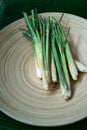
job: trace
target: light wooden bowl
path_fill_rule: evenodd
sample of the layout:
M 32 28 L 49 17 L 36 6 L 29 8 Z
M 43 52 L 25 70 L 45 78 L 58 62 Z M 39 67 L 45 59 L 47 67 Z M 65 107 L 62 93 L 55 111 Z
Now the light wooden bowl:
M 43 126 L 56 126 L 73 123 L 74 122 L 84 118 L 87 117 L 87 74 L 80 74 L 76 83 L 72 82 L 72 89 L 73 95 L 70 101 L 65 101 L 61 94 L 61 93 L 60 89 L 55 90 L 50 92 L 43 90 L 41 81 L 36 77 L 33 49 L 32 48 L 32 44 L 22 36 L 22 31 L 21 33 L 20 28 L 24 28 L 25 24 L 24 19 L 17 20 L 19 21 L 14 22 L 6 27 L 0 31 L 0 108 L 2 112 L 15 119 L 25 123 L 34 125 Z M 65 29 L 70 26 L 69 42 L 74 58 L 75 58 L 85 64 L 87 64 L 87 20 L 84 19 L 73 15 L 67 14 L 65 14 L 62 21 L 63 25 Z M 53 16 L 57 18 L 61 17 L 61 13 L 44 13 L 43 16 Z

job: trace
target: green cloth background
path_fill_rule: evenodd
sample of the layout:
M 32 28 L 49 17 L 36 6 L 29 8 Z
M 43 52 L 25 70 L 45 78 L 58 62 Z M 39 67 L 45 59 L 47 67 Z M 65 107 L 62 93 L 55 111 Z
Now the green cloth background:
M 77 15 L 87 19 L 87 0 L 0 0 L 0 29 L 4 28 L 5 26 L 18 19 L 23 17 L 22 12 L 25 11 L 30 15 L 30 10 L 34 8 L 36 8 L 38 9 L 38 13 L 45 12 L 64 12 Z M 0 112 L 0 130 L 55 130 L 68 129 L 66 130 L 75 129 L 79 129 L 83 130 L 87 129 L 87 118 L 84 119 L 75 123 L 69 125 L 58 127 L 51 127 L 53 128 L 47 127 L 38 127 L 24 124 L 9 117 L 4 114 L 5 113 Z

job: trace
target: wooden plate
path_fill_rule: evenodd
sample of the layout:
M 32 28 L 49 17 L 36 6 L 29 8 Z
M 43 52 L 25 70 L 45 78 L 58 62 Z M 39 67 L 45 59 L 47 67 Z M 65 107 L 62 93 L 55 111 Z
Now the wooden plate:
M 31 43 L 22 36 L 22 31 L 21 33 L 20 28 L 24 28 L 25 24 L 24 19 L 21 19 L 15 22 L 14 22 L 6 27 L 0 31 L 0 108 L 2 112 L 15 119 L 25 123 L 34 125 L 43 126 L 56 126 L 73 123 L 74 122 L 84 118 L 87 117 L 87 74 L 80 74 L 77 82 L 71 82 L 73 95 L 71 100 L 67 101 L 65 101 L 61 94 L 61 93 L 60 89 L 55 90 L 50 92 L 43 90 L 41 81 L 36 77 L 35 67 L 34 60 L 34 56 L 32 47 Z M 62 22 L 65 29 L 69 26 L 70 26 L 71 30 L 70 29 L 69 39 L 70 45 L 74 58 L 80 61 L 85 64 L 87 64 L 87 20 L 84 19 L 73 15 L 67 14 L 65 14 Z M 53 16 L 57 18 L 61 17 L 61 13 L 44 13 L 43 16 Z

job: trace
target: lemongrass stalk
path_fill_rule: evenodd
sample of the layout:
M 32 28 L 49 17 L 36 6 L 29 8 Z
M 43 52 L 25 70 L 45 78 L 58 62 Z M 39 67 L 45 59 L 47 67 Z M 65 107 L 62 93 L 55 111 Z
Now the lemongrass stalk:
M 76 60 L 75 59 L 75 63 L 77 67 L 80 72 L 87 72 L 87 65 L 83 64 L 80 62 Z
M 47 17 L 46 20 L 46 75 L 48 83 L 51 84 L 51 57 L 50 44 L 49 38 L 50 32 L 50 17 Z
M 40 48 L 41 47 L 37 48 L 38 46 L 34 44 L 33 45 L 34 53 L 35 63 L 36 73 L 37 77 L 41 79 L 42 77 L 42 69 L 41 71 L 42 65 L 40 64 L 43 64 L 39 62 L 42 61 L 39 59 L 43 59 L 39 56 L 41 56 Z M 24 37 L 26 38 L 33 43 L 33 40 L 31 36 L 27 30 L 24 30 L 23 33 Z M 37 53 L 38 56 L 36 56 Z M 37 47 L 36 48 L 36 46 L 37 46 Z M 38 52 L 38 50 L 39 50 L 39 51 Z
M 70 73 L 73 79 L 73 80 L 77 80 L 78 72 L 78 70 L 75 64 L 74 60 L 72 56 L 68 42 L 67 42 L 65 46 L 65 49 L 67 60 Z
M 65 51 L 67 60 L 70 73 L 72 77 L 72 79 L 77 80 L 78 72 L 78 70 L 76 66 L 73 58 L 72 55 L 69 45 L 67 41 L 67 38 L 64 32 L 61 24 L 53 17 L 53 18 L 57 24 L 60 30 L 61 34 L 61 37 L 64 44 L 65 41 L 65 45 L 62 46 L 65 46 Z M 63 15 L 62 15 L 60 19 L 62 19 Z M 67 35 L 68 37 L 69 29 L 68 31 Z M 60 22 L 62 21 L 60 20 L 59 20 Z
M 37 77 L 41 79 L 42 77 L 42 73 L 40 64 L 40 62 L 38 66 L 38 62 L 39 62 L 37 57 L 34 53 L 35 60 L 35 64 L 36 72 Z M 31 41 L 32 42 L 33 42 L 32 38 L 28 31 L 26 30 L 24 30 L 23 33 L 24 37 Z M 34 47 L 35 49 L 35 45 L 33 45 Z M 41 59 L 40 57 L 39 59 Z
M 68 72 L 67 63 L 66 63 L 65 50 L 64 50 L 64 43 L 66 42 L 62 40 L 62 35 L 61 35 L 60 28 L 59 28 L 61 25 L 60 23 L 64 15 L 63 13 L 60 18 L 59 21 L 57 20 L 53 17 L 54 20 L 55 20 L 55 27 L 54 28 L 55 28 L 55 37 L 56 37 L 56 40 L 60 53 L 61 56 L 61 62 L 62 62 L 63 71 L 64 71 L 65 77 L 68 85 L 68 88 L 69 88 L 70 92 L 71 93 L 71 85 L 70 84 L 69 72 Z M 71 94 L 70 95 L 71 95 Z
M 54 59 L 53 52 L 51 50 L 51 72 L 52 82 L 57 82 L 58 80 L 56 67 Z M 51 28 L 52 26 L 51 31 L 51 44 L 55 44 L 55 35 L 54 37 L 55 33 L 54 35 L 53 24 L 53 23 L 52 21 Z
M 30 20 L 28 16 L 27 17 L 27 13 L 24 12 L 23 15 L 24 13 L 24 17 L 26 21 L 28 27 L 31 33 L 33 46 L 34 50 L 35 60 L 36 68 L 37 76 L 40 77 L 41 77 L 42 65 L 42 46 L 41 48 L 42 44 L 41 46 L 42 43 L 38 32 L 36 28 L 35 27 L 35 22 L 34 13 L 32 10 L 32 23 Z
M 50 88 L 50 81 L 49 76 L 50 78 L 48 67 L 48 62 L 46 56 L 47 56 L 46 51 L 49 51 L 45 49 L 49 49 L 50 48 L 46 48 L 46 42 L 48 44 L 46 40 L 48 35 L 49 34 L 44 34 L 47 32 L 45 32 L 47 28 L 46 26 L 48 25 L 42 21 L 41 22 L 41 18 L 40 16 L 40 21 L 38 22 L 42 23 L 40 25 L 42 25 L 42 29 L 43 27 L 42 31 L 40 31 L 42 35 L 41 34 L 42 42 L 42 57 L 43 59 L 42 58 L 43 62 L 42 77 L 43 87 L 45 90 L 49 90 Z M 41 30 L 41 26 L 40 27 Z M 49 58 L 49 57 L 48 56 L 48 58 Z
M 57 74 L 56 67 L 54 60 L 53 54 L 52 53 L 51 60 L 51 72 L 52 82 L 56 82 L 54 83 L 58 82 Z
M 57 69 L 58 75 L 59 77 L 61 90 L 62 94 L 66 100 L 67 99 L 71 97 L 71 95 L 70 90 L 68 90 L 67 83 L 63 72 L 61 64 L 59 59 L 57 50 L 56 49 L 55 44 L 52 44 L 52 50 L 55 61 Z
M 54 30 L 55 29 L 54 26 L 52 26 L 52 36 L 51 36 L 51 40 L 52 40 L 52 52 L 53 52 L 54 58 L 55 59 L 55 63 L 56 63 L 57 71 L 58 72 L 59 80 L 60 80 L 60 87 L 61 87 L 62 94 L 66 100 L 67 99 L 71 97 L 71 89 L 69 87 L 62 68 L 61 61 L 60 61 L 59 56 L 61 57 L 61 53 L 60 53 L 60 50 L 58 54 L 57 47 L 55 46 L 55 42 L 54 42 L 55 41 L 55 30 Z M 58 47 L 59 47 L 59 46 Z M 58 55 L 59 54 L 59 55 Z
M 45 90 L 49 90 L 50 86 L 50 80 L 49 76 L 50 77 L 49 73 L 49 69 L 48 66 L 49 68 L 48 64 L 47 53 L 49 50 L 48 51 L 49 47 L 47 46 L 49 38 L 47 41 L 47 38 L 49 34 L 49 25 L 47 24 L 48 20 L 47 22 L 45 21 L 46 22 L 43 21 L 41 16 L 40 15 L 38 20 L 39 22 L 39 28 L 40 36 L 42 44 L 41 43 L 42 47 L 41 45 L 42 49 L 42 79 L 43 87 Z
M 66 35 L 65 35 L 61 25 L 59 27 L 61 32 L 61 36 L 64 44 L 65 41 L 64 48 L 65 46 L 65 52 L 67 60 L 69 71 L 71 75 L 73 80 L 77 80 L 78 72 L 78 70 L 75 63 L 70 49 L 69 44 L 67 40 Z M 69 29 L 68 32 L 69 34 Z M 68 37 L 68 34 L 67 35 Z
M 60 56 L 61 61 L 64 73 L 67 84 L 68 90 L 70 94 L 71 97 L 71 88 L 69 75 L 66 61 L 65 55 L 65 51 L 63 47 L 63 44 L 60 38 L 61 32 L 60 34 L 59 28 L 55 27 L 55 35 L 58 48 L 59 48 Z
M 42 81 L 44 90 L 47 90 L 45 91 L 49 90 L 50 86 L 50 84 L 48 78 L 49 75 L 47 73 L 47 68 L 46 64 L 47 66 L 46 53 L 46 34 L 45 36 L 46 27 L 45 23 L 42 21 L 42 17 L 40 15 L 39 17 L 39 25 L 40 35 L 42 42 L 42 63 L 43 61 L 42 66 Z

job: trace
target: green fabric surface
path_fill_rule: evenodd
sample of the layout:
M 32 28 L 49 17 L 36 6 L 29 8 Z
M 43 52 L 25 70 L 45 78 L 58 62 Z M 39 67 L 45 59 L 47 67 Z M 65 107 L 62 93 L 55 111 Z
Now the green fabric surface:
M 87 0 L 0 0 L 0 29 L 4 28 L 5 26 L 18 19 L 23 17 L 23 16 L 22 12 L 25 11 L 30 15 L 30 10 L 37 7 L 38 13 L 45 12 L 64 12 L 77 15 L 87 19 Z M 35 129 L 42 130 L 47 130 L 68 129 L 66 130 L 75 129 L 83 129 L 83 130 L 87 129 L 87 118 L 84 119 L 75 123 L 69 125 L 58 127 L 38 127 L 24 124 L 9 117 L 4 114 L 5 113 L 0 112 L 0 130 L 37 130 Z

